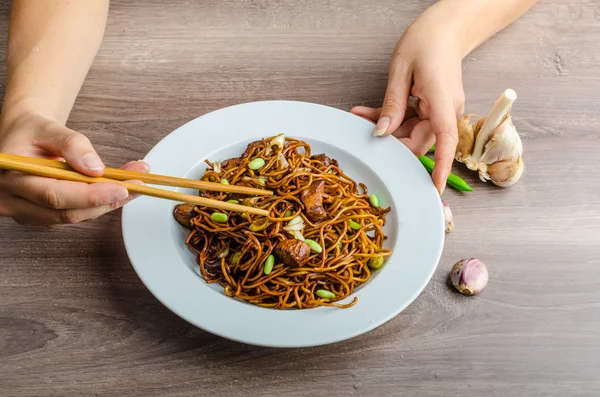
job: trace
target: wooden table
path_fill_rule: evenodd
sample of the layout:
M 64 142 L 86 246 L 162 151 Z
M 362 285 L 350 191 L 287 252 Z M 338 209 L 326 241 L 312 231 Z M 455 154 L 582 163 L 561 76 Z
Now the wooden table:
M 371 333 L 335 345 L 295 350 L 266 349 L 230 342 L 197 329 L 168 311 L 145 289 L 130 265 L 122 243 L 119 212 L 89 223 L 52 230 L 21 228 L 8 219 L 0 220 L 0 396 L 250 396 L 325 395 L 329 396 L 556 395 L 600 395 L 600 100 L 600 7 L 596 1 L 544 0 L 519 21 L 465 58 L 464 79 L 469 112 L 485 113 L 502 90 L 511 86 L 520 94 L 512 115 L 524 141 L 526 174 L 516 186 L 503 190 L 480 182 L 458 164 L 454 169 L 476 188 L 472 194 L 444 193 L 456 216 L 456 231 L 449 235 L 439 268 L 421 296 L 399 316 Z M 346 109 L 357 104 L 379 105 L 385 89 L 388 62 L 394 45 L 406 26 L 432 1 L 251 1 L 113 0 L 106 37 L 69 120 L 70 127 L 86 132 L 109 166 L 143 157 L 162 137 L 194 117 L 228 105 L 264 99 L 291 99 L 315 102 Z M 490 268 L 489 288 L 480 297 L 466 298 L 446 287 L 447 272 L 455 261 L 468 255 L 482 258 Z M 9 3 L 2 2 L 1 32 L 6 35 Z M 4 82 L 6 51 L 4 42 L 0 54 Z

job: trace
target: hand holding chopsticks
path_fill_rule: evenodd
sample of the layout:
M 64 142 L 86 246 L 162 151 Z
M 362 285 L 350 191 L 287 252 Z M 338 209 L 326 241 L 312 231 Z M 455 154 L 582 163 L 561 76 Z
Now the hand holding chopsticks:
M 125 187 L 132 193 L 173 200 L 180 202 L 185 202 L 222 210 L 240 212 L 245 212 L 258 215 L 268 216 L 268 210 L 234 204 L 187 194 L 169 191 L 146 186 L 133 184 L 125 181 L 130 180 L 139 180 L 146 183 L 168 186 L 191 188 L 215 191 L 223 191 L 253 195 L 272 195 L 271 191 L 253 188 L 194 180 L 117 169 L 107 168 L 103 177 L 90 177 L 73 170 L 67 163 L 39 158 L 34 158 L 0 153 L 0 169 L 17 171 L 39 176 L 85 183 L 91 183 L 106 182 L 117 183 Z

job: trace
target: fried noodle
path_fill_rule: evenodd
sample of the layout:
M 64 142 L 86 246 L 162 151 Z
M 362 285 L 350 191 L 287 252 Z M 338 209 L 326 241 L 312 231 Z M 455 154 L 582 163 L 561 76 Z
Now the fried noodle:
M 391 251 L 383 249 L 385 214 L 390 210 L 371 205 L 365 184 L 359 184 L 343 173 L 335 161 L 323 156 L 311 156 L 311 148 L 306 142 L 290 138 L 280 139 L 280 145 L 275 144 L 273 137 L 251 143 L 241 157 L 218 162 L 207 161 L 208 168 L 200 180 L 269 189 L 275 193 L 269 197 L 254 197 L 218 192 L 200 191 L 201 196 L 221 200 L 235 200 L 243 204 L 269 210 L 269 217 L 227 212 L 227 222 L 214 222 L 210 215 L 219 211 L 199 206 L 194 207 L 194 214 L 190 221 L 192 229 L 185 244 L 196 253 L 202 279 L 209 283 L 220 283 L 226 295 L 263 307 L 282 309 L 294 308 L 301 309 L 322 306 L 350 307 L 357 302 L 357 298 L 346 304 L 335 303 L 351 295 L 356 288 L 370 279 L 372 272 L 369 261 L 391 255 Z M 322 247 L 322 252 L 310 251 L 310 256 L 299 267 L 288 266 L 277 256 L 273 268 L 266 274 L 265 263 L 279 241 L 294 239 L 311 239 Z M 313 223 L 307 216 L 301 193 L 317 181 L 324 181 L 322 206 L 328 215 L 325 219 Z M 303 226 L 301 231 L 288 231 L 284 228 L 297 217 L 302 218 Z M 264 159 L 264 165 L 257 170 L 250 169 L 249 162 L 259 158 Z M 335 298 L 322 298 L 317 293 L 318 289 L 334 293 Z

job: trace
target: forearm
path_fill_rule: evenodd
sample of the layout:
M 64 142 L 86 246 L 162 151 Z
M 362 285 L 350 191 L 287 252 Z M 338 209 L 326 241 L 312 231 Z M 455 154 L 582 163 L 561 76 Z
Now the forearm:
M 441 0 L 422 14 L 417 21 L 429 24 L 429 26 L 440 26 L 457 32 L 461 45 L 462 55 L 465 56 L 474 49 L 493 35 L 515 21 L 537 2 L 537 0 Z
M 11 12 L 8 40 L 7 83 L 2 113 L 3 124 L 26 112 L 33 112 L 62 124 L 66 122 L 74 102 L 101 42 L 106 22 L 109 0 L 14 0 Z

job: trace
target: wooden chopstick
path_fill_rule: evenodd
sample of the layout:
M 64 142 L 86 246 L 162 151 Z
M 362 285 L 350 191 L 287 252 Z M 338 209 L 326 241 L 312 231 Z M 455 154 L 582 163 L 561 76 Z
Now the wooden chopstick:
M 199 189 L 204 190 L 254 195 L 269 196 L 273 194 L 272 191 L 254 188 L 202 181 L 190 179 L 137 172 L 111 168 L 107 168 L 102 177 L 121 181 L 134 180 L 139 180 L 145 183 L 168 186 Z M 3 158 L 27 163 L 40 165 L 63 170 L 74 171 L 67 163 L 53 160 L 0 153 Z
M 14 159 L 16 156 L 0 153 L 0 169 L 17 171 L 44 177 L 87 183 L 95 183 L 104 182 L 117 183 L 127 188 L 130 192 L 153 197 L 167 199 L 186 203 L 190 203 L 222 210 L 268 216 L 269 212 L 267 210 L 235 204 L 225 202 L 217 200 L 204 198 L 188 194 L 175 192 L 134 184 L 127 182 L 101 177 L 90 177 L 74 171 L 49 167 L 41 164 Z

